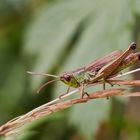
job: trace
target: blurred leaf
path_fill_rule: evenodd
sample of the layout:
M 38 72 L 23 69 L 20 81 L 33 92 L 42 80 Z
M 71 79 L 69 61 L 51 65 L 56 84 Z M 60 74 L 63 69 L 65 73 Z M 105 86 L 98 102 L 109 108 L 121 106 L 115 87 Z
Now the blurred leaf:
M 95 133 L 99 126 L 99 123 L 103 122 L 106 118 L 107 119 L 110 107 L 110 102 L 108 100 L 104 99 L 99 99 L 97 100 L 96 100 L 89 102 L 85 104 L 79 105 L 77 105 L 72 108 L 72 112 L 70 114 L 70 124 L 71 122 L 74 126 L 76 124 L 77 129 L 82 133 L 80 134 L 86 135 L 87 138 L 92 139 L 93 139 L 93 134 Z
M 135 0 L 134 3 L 132 0 L 132 4 L 134 4 L 133 9 L 135 13 L 136 11 L 136 14 L 140 14 L 140 7 L 139 9 L 140 5 L 140 1 L 139 0 Z
M 133 27 L 135 23 L 135 14 L 139 13 L 139 9 L 134 10 L 137 6 L 138 0 L 129 0 L 131 1 L 123 0 L 114 1 L 108 0 L 103 0 L 102 2 L 97 0 L 70 0 L 72 1 L 65 0 L 53 4 L 46 8 L 46 6 L 38 13 L 33 17 L 35 17 L 34 21 L 30 26 L 25 36 L 25 44 L 24 53 L 30 56 L 36 56 L 35 64 L 33 70 L 37 72 L 49 72 L 53 70 L 58 73 L 69 70 L 74 69 L 90 62 L 90 61 L 98 58 L 117 49 L 126 49 L 129 44 L 132 40 Z M 94 134 L 102 121 L 107 118 L 110 105 L 110 101 L 106 100 L 96 100 L 98 101 L 91 102 L 85 105 L 80 105 L 73 107 L 71 111 L 70 116 L 71 123 L 78 127 L 79 130 L 89 138 Z M 44 78 L 42 77 L 37 77 L 33 76 L 32 81 L 32 88 L 34 88 L 42 82 Z M 56 96 L 64 90 L 64 85 L 57 85 L 54 91 L 58 94 Z M 93 90 L 98 90 L 95 86 Z M 60 57 L 65 56 L 64 59 Z M 92 105 L 93 107 L 91 111 Z
M 58 4 L 50 6 L 51 7 L 46 8 L 46 6 L 35 16 L 36 18 L 29 28 L 30 28 L 27 33 L 25 37 L 25 42 L 28 42 L 25 44 L 25 48 L 24 50 L 26 54 L 32 55 L 36 54 L 37 55 L 37 59 L 34 67 L 33 70 L 36 71 L 44 72 L 52 70 L 53 66 L 59 67 L 57 63 L 59 62 L 60 56 L 64 53 L 66 48 L 69 44 L 75 33 L 77 28 L 82 20 L 91 12 L 93 7 L 92 7 L 88 1 L 90 1 L 91 0 L 85 1 L 78 0 L 70 1 L 66 0 L 66 1 L 59 2 Z M 37 86 L 42 80 L 43 78 L 34 77 L 32 78 L 33 88 Z M 85 9 L 85 6 L 89 8 Z M 65 58 L 63 58 L 63 61 L 65 61 Z
M 8 118 L 12 113 L 13 108 L 16 108 L 16 114 L 19 110 L 20 111 L 21 107 L 20 109 L 21 106 L 16 106 L 18 105 L 24 90 L 25 78 L 25 67 L 23 66 L 19 63 L 16 63 L 12 66 L 11 66 L 9 74 L 9 77 L 8 77 L 6 82 L 1 91 L 0 98 L 1 106 L 4 106 L 1 109 L 1 120 L 2 118 L 6 120 L 10 118 Z M 15 114 L 14 111 L 13 114 Z M 10 113 L 9 115 L 7 114 Z M 6 105 L 5 103 L 6 101 Z

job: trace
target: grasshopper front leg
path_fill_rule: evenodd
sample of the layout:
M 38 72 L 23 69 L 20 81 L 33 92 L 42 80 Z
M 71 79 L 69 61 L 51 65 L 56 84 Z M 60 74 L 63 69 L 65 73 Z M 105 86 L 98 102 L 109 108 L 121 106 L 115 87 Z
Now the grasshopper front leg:
M 70 89 L 70 87 L 69 85 L 67 91 L 63 94 L 60 95 L 59 98 L 60 99 L 65 95 L 69 93 Z

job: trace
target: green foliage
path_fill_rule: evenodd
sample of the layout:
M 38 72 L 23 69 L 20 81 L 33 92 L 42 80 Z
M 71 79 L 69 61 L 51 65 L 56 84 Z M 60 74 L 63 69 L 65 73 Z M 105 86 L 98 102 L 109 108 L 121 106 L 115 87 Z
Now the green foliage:
M 3 30 L 0 26 L 2 33 L 0 36 L 2 39 L 0 42 L 1 49 L 4 53 L 0 55 L 0 61 L 2 65 L 0 76 L 1 80 L 0 97 L 0 104 L 2 107 L 1 114 L 1 120 L 5 120 L 26 112 L 37 105 L 34 103 L 42 104 L 46 101 L 49 92 L 52 99 L 65 92 L 65 85 L 59 82 L 55 87 L 53 83 L 50 89 L 46 88 L 47 94 L 44 96 L 46 99 L 37 99 L 43 95 L 31 95 L 30 92 L 37 88 L 46 79 L 45 77 L 31 76 L 26 75 L 26 70 L 55 74 L 59 74 L 65 71 L 75 69 L 88 63 L 93 60 L 102 56 L 116 49 L 126 49 L 129 43 L 135 40 L 133 36 L 136 23 L 136 16 L 140 16 L 140 5 L 139 0 L 116 0 L 118 1 L 106 0 L 101 1 L 95 0 L 59 0 L 47 3 L 43 2 L 42 6 L 29 10 L 32 7 L 30 3 L 24 3 L 25 9 L 21 8 L 22 3 L 18 5 L 20 13 L 25 10 L 28 15 L 21 14 L 17 20 L 13 22 L 14 18 Z M 50 120 L 49 123 L 55 123 L 50 129 L 44 124 L 48 122 L 44 118 L 43 125 L 38 124 L 33 130 L 28 130 L 29 133 L 25 134 L 24 139 L 30 139 L 37 135 L 39 130 L 39 136 L 42 140 L 50 136 L 50 140 L 57 139 L 53 134 L 53 128 L 56 131 L 60 130 L 61 135 L 59 139 L 64 139 L 66 131 L 72 135 L 65 138 L 70 138 L 76 133 L 80 133 L 88 139 L 93 139 L 93 133 L 95 135 L 102 122 L 108 118 L 111 105 L 110 100 L 106 100 L 96 100 L 85 104 L 73 106 L 69 112 L 60 112 L 63 114 L 69 114 L 63 118 Z M 94 87 L 88 90 L 91 92 L 101 89 L 103 87 Z M 66 126 L 62 121 L 65 117 L 69 122 Z M 57 127 L 56 123 L 64 127 Z M 46 128 L 48 130 L 49 134 L 45 132 Z M 71 126 L 75 128 L 71 130 Z M 10 15 L 4 15 L 4 17 L 8 16 Z M 27 80 L 31 78 L 31 81 Z M 44 128 L 40 128 L 41 125 Z

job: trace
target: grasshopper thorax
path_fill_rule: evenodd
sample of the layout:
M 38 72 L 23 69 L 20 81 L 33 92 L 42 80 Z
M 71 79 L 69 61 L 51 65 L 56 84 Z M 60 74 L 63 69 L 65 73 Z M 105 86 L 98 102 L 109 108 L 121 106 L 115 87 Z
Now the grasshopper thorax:
M 67 72 L 63 73 L 60 77 L 60 80 L 66 84 L 70 86 L 75 88 L 79 87 L 79 83 L 78 82 L 75 78 L 72 73 L 68 73 Z

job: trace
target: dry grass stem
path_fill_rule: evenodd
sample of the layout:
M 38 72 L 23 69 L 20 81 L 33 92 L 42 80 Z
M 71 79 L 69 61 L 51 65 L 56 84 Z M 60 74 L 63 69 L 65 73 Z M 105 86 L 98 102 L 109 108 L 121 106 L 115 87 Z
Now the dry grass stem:
M 19 129 L 26 124 L 27 124 L 44 116 L 46 116 L 58 111 L 62 110 L 71 106 L 74 104 L 83 103 L 88 101 L 92 99 L 101 98 L 105 98 L 113 96 L 133 96 L 133 94 L 128 94 L 122 93 L 126 90 L 122 88 L 115 88 L 113 89 L 104 90 L 100 91 L 97 91 L 93 93 L 89 94 L 89 97 L 81 98 L 77 98 L 62 102 L 50 105 L 49 107 L 47 104 L 47 103 L 31 111 L 24 115 L 18 117 L 8 122 L 0 127 L 0 135 L 9 135 L 14 133 L 12 132 L 18 132 L 17 129 Z M 140 92 L 136 92 L 138 93 L 134 93 L 134 96 L 140 96 Z
M 140 80 L 108 80 L 113 84 L 123 85 L 134 86 L 140 86 Z

